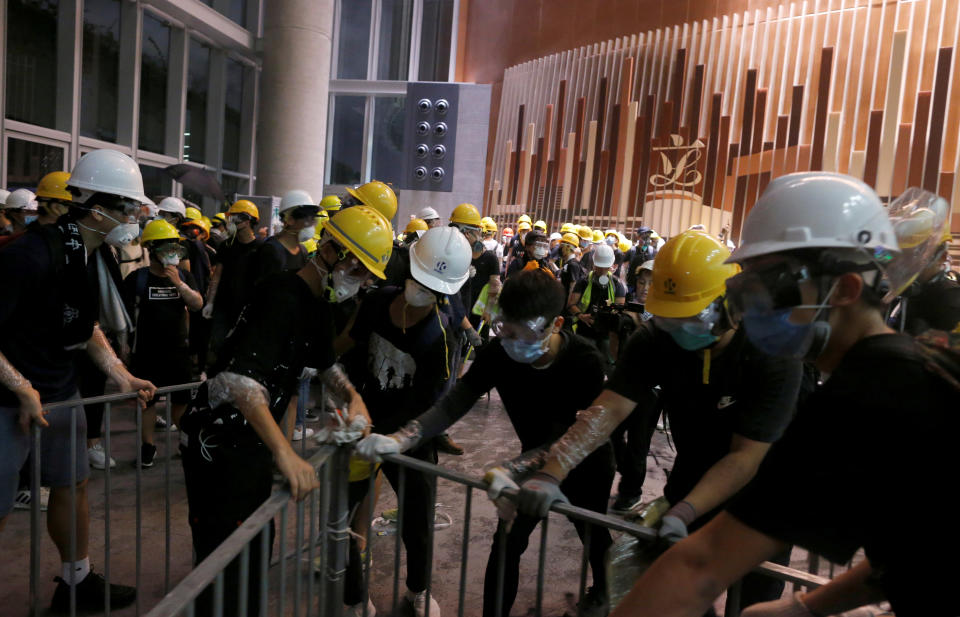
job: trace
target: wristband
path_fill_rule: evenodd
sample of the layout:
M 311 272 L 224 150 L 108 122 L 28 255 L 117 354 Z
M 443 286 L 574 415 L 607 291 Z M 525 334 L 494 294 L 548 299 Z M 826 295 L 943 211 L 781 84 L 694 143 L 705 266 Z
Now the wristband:
M 694 507 L 687 501 L 680 501 L 680 502 L 671 507 L 665 516 L 673 516 L 681 520 L 685 525 L 689 526 L 697 517 L 697 513 Z

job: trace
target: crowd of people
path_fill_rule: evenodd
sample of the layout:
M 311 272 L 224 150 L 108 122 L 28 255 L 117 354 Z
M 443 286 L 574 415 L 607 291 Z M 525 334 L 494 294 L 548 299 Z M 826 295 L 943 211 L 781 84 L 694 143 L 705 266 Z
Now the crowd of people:
M 396 234 L 397 196 L 378 180 L 318 200 L 302 189 L 289 190 L 279 201 L 280 226 L 271 236 L 256 204 L 240 199 L 210 217 L 178 197 L 147 198 L 136 162 L 115 150 L 95 150 L 82 157 L 72 171 L 47 174 L 36 187 L 0 194 L 0 488 L 0 530 L 10 511 L 31 501 L 28 456 L 41 457 L 41 485 L 49 488 L 47 527 L 63 564 L 50 607 L 67 611 L 73 590 L 79 610 L 102 610 L 106 594 L 116 609 L 134 601 L 137 591 L 90 570 L 86 482 L 91 470 L 117 465 L 99 444 L 103 410 L 88 404 L 72 424 L 69 409 L 45 410 L 50 404 L 103 393 L 108 379 L 121 391 L 137 392 L 144 426 L 137 465 L 153 466 L 155 430 L 178 430 L 196 563 L 216 549 L 270 494 L 276 467 L 298 501 L 318 487 L 317 473 L 292 446 L 313 433 L 297 412 L 305 376 L 325 386 L 315 418 L 337 418 L 364 434 L 351 460 L 349 507 L 359 533 L 351 535 L 343 601 L 349 615 L 376 614 L 363 600 L 364 521 L 377 496 L 368 494 L 372 468 L 402 495 L 407 601 L 416 616 L 441 614 L 427 588 L 435 477 L 408 468 L 399 482 L 399 467 L 384 456 L 400 452 L 436 464 L 438 452 L 463 453 L 446 431 L 495 388 L 521 445 L 514 459 L 492 462 L 481 471 L 500 519 L 484 581 L 483 616 L 509 615 L 517 594 L 521 559 L 534 529 L 557 500 L 598 512 L 635 513 L 642 507 L 647 452 L 661 416 L 667 419 L 677 452 L 662 498 L 670 505 L 657 524 L 660 553 L 614 615 L 704 615 L 724 588 L 743 578 L 742 605 L 750 617 L 824 616 L 887 599 L 898 615 L 960 615 L 960 602 L 948 584 L 960 571 L 950 560 L 960 538 L 948 520 L 936 525 L 957 468 L 953 440 L 960 387 L 960 287 L 949 270 L 950 208 L 942 198 L 913 188 L 886 207 L 868 185 L 847 176 L 816 171 L 775 178 L 746 218 L 736 247 L 726 226 L 717 237 L 699 225 L 665 239 L 649 228 L 597 230 L 570 222 L 554 231 L 525 215 L 504 229 L 469 203 L 456 207 L 447 220 L 426 206 Z M 787 564 L 794 544 L 843 563 L 862 548 L 867 560 L 821 589 L 783 598 L 783 583 L 749 572 L 763 560 Z M 573 521 L 582 540 L 588 535 L 592 584 L 578 609 L 589 617 L 610 613 L 605 555 L 612 542 L 609 530 Z M 907 487 L 926 499 L 903 531 L 904 512 L 888 505 L 891 487 Z M 923 427 L 927 442 L 909 466 L 895 456 L 906 425 Z M 170 393 L 171 426 L 155 413 L 156 388 L 197 381 L 199 388 Z M 259 568 L 249 568 L 248 607 L 259 607 Z M 198 615 L 213 610 L 210 591 L 201 595 Z M 32 451 L 31 425 L 41 426 L 40 451 Z M 236 612 L 236 594 L 226 594 L 223 614 Z M 260 542 L 250 545 L 250 563 L 260 563 Z M 227 581 L 241 575 L 239 562 L 227 569 Z M 616 472 L 621 476 L 613 504 L 609 504 Z

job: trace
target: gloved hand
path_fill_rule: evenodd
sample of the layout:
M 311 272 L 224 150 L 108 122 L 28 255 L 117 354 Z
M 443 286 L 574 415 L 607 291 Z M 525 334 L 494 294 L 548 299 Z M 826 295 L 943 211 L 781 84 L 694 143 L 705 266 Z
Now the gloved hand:
M 494 467 L 486 472 L 483 480 L 488 484 L 487 492 L 488 497 L 493 501 L 497 511 L 498 517 L 508 523 L 507 531 L 509 531 L 511 525 L 516 516 L 517 507 L 514 501 L 502 495 L 502 491 L 506 488 L 510 488 L 516 490 L 520 488 L 513 479 L 512 475 L 507 471 L 501 467 Z
M 530 515 L 542 518 L 546 517 L 552 504 L 558 501 L 569 503 L 568 498 L 561 492 L 558 479 L 544 473 L 536 473 L 520 487 L 520 493 L 518 506 L 520 511 Z
M 207 304 L 201 309 L 201 314 L 204 319 L 212 319 L 214 307 L 213 302 Z
M 401 445 L 399 441 L 387 435 L 377 434 L 371 434 L 358 442 L 356 448 L 356 454 L 360 457 L 370 462 L 377 463 L 382 462 L 382 455 L 400 453 L 401 449 Z
M 816 617 L 803 603 L 799 597 L 801 592 L 797 592 L 786 597 L 773 601 L 760 603 L 752 605 L 741 612 L 741 617 Z
M 672 542 L 680 540 L 688 536 L 688 525 L 692 523 L 698 517 L 696 511 L 692 505 L 686 501 L 681 501 L 669 509 L 662 518 L 658 533 L 658 537 Z
M 479 348 L 483 343 L 482 339 L 476 329 L 472 328 L 466 330 L 466 335 L 468 343 L 475 348 Z

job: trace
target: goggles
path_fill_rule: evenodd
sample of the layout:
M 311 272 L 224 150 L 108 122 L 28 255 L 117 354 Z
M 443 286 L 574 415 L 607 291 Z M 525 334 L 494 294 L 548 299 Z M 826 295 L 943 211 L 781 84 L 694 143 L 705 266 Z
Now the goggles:
M 159 211 L 158 216 L 163 219 L 175 226 L 179 226 L 180 223 L 184 220 L 183 217 L 176 213 L 165 211 Z
M 820 305 L 805 305 L 803 301 L 802 284 L 817 284 L 816 275 L 808 265 L 787 262 L 783 262 L 764 269 L 745 271 L 738 274 L 726 281 L 728 304 L 734 314 L 741 315 L 748 311 L 769 311 L 798 308 L 820 308 Z
M 334 267 L 340 267 L 343 263 L 342 270 L 344 275 L 367 279 L 368 273 L 368 269 L 357 257 L 334 241 L 330 240 L 337 253 L 338 260 Z
M 344 194 L 340 196 L 341 202 L 340 208 L 342 209 L 348 207 L 361 205 L 365 205 L 364 203 L 355 197 L 349 192 L 345 192 Z
M 176 256 L 182 259 L 187 258 L 187 250 L 176 241 L 166 241 L 152 246 L 151 251 L 159 257 Z
M 228 221 L 235 224 L 239 224 L 253 220 L 249 215 L 241 213 L 235 213 L 228 216 Z
M 529 247 L 531 250 L 542 249 L 549 251 L 550 245 L 548 241 L 536 241 Z
M 668 333 L 683 330 L 690 334 L 711 334 L 720 322 L 722 315 L 722 308 L 723 296 L 715 300 L 696 315 L 684 318 L 668 318 L 657 316 L 653 317 L 654 324 L 660 329 Z
M 318 216 L 319 210 L 319 206 L 298 206 L 286 212 L 287 216 L 298 219 L 314 218 Z
M 513 339 L 531 343 L 543 340 L 553 325 L 554 320 L 539 316 L 534 319 L 528 320 L 513 320 L 502 317 L 495 318 L 490 327 L 492 333 L 502 339 Z
M 455 223 L 450 225 L 455 227 L 465 234 L 481 234 L 482 228 L 458 223 Z

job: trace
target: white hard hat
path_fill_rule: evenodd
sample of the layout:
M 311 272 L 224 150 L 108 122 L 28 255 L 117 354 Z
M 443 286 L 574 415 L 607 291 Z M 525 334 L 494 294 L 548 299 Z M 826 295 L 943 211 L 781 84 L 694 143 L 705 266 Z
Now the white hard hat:
M 643 270 L 647 270 L 652 272 L 654 265 L 654 260 L 648 260 L 644 262 L 637 268 L 637 272 Z
M 186 219 L 185 203 L 179 198 L 170 196 L 163 198 L 157 206 L 158 211 L 174 213 Z
M 35 194 L 31 191 L 25 188 L 21 188 L 13 191 L 7 196 L 5 204 L 6 209 L 16 210 L 37 211 L 37 204 Z
M 123 197 L 148 205 L 153 203 L 144 193 L 142 177 L 139 167 L 130 157 L 118 151 L 107 149 L 99 149 L 82 156 L 71 171 L 67 186 L 93 193 L 100 192 Z M 89 195 L 80 197 L 77 201 L 83 203 Z
M 818 172 L 803 172 L 785 175 L 772 180 L 744 222 L 740 245 L 727 261 L 733 263 L 764 255 L 800 249 L 866 249 L 871 252 L 880 247 L 893 251 L 899 250 L 895 234 L 882 203 L 873 189 L 859 179 L 838 173 Z
M 314 201 L 310 194 L 306 191 L 301 189 L 294 189 L 286 192 L 282 197 L 278 212 L 283 212 L 290 209 L 303 206 L 310 206 L 319 207 L 318 203 Z
M 7 197 L 9 196 L 10 192 L 5 189 L 0 189 L 0 205 L 4 205 L 6 202 Z
M 560 233 L 554 232 L 549 237 L 549 238 L 552 242 L 554 240 L 558 240 L 562 239 L 562 235 Z
M 425 207 L 419 211 L 417 217 L 426 221 L 433 219 L 439 219 L 440 217 L 437 211 L 431 207 Z
M 446 294 L 455 294 L 469 277 L 469 270 L 472 259 L 472 253 L 470 245 L 463 234 L 455 227 L 436 227 L 426 231 L 410 250 L 410 262 L 411 274 L 416 281 L 435 291 Z
M 604 244 L 599 244 L 594 251 L 594 257 L 593 266 L 600 268 L 608 268 L 613 266 L 615 260 L 613 248 L 611 246 Z

